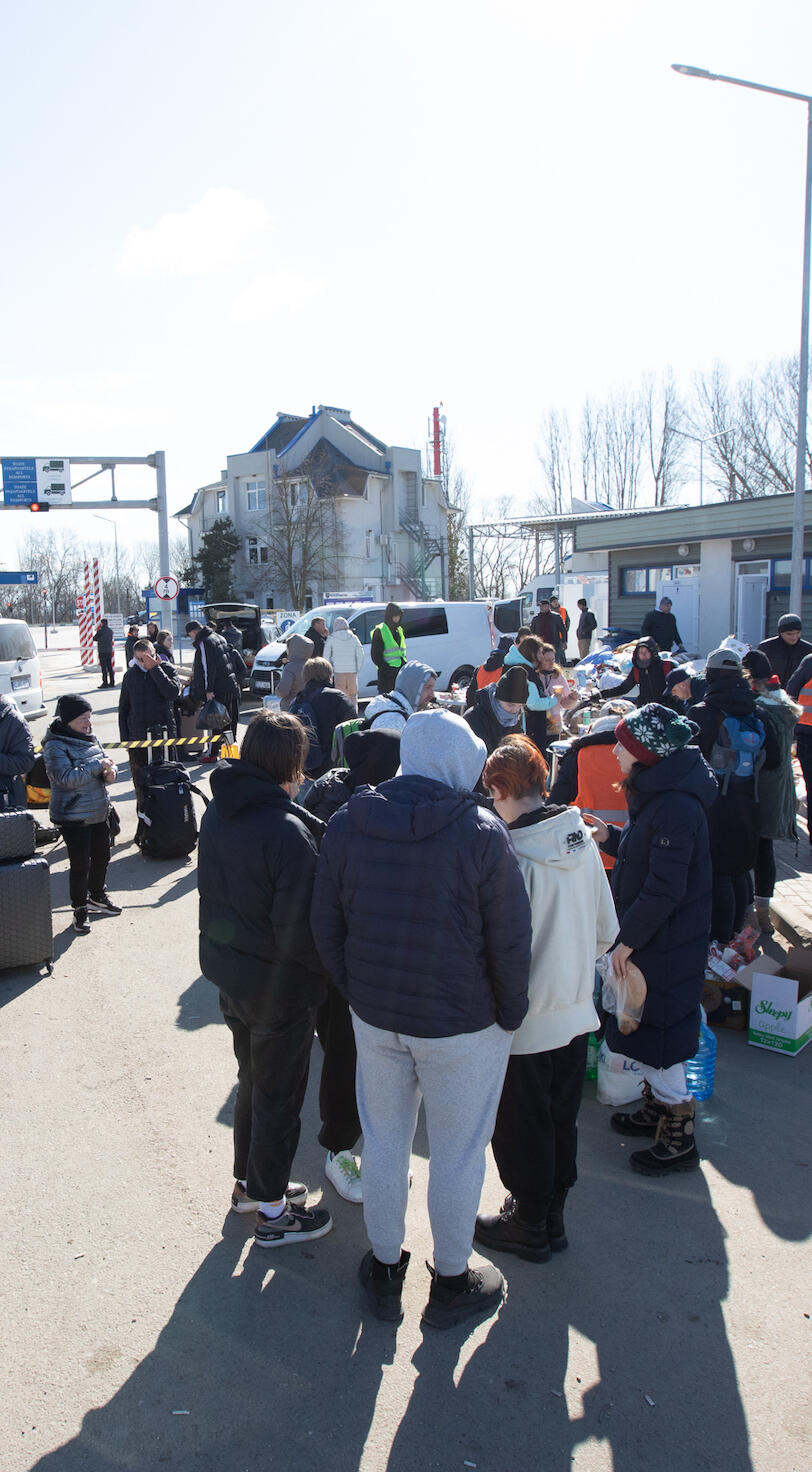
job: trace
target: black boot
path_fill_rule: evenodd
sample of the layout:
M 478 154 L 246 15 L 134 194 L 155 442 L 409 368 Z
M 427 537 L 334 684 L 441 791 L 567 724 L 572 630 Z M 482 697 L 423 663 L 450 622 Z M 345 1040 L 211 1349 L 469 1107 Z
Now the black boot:
M 643 1085 L 643 1106 L 635 1112 L 617 1112 L 610 1117 L 611 1128 L 624 1135 L 631 1136 L 656 1136 L 659 1124 L 668 1111 L 668 1107 L 655 1099 L 648 1080 Z
M 536 1223 L 525 1222 L 519 1215 L 518 1206 L 513 1196 L 509 1194 L 497 1215 L 477 1215 L 474 1236 L 476 1241 L 492 1250 L 508 1252 L 529 1261 L 547 1262 L 551 1255 L 546 1219 Z
M 421 1322 L 438 1329 L 446 1329 L 471 1316 L 494 1312 L 500 1306 L 504 1294 L 505 1284 L 502 1274 L 492 1264 L 484 1265 L 475 1269 L 467 1268 L 464 1273 L 453 1277 L 440 1276 L 428 1262 L 427 1265 L 432 1281 L 428 1301 L 423 1311 Z
M 693 1170 L 699 1166 L 700 1160 L 694 1137 L 694 1121 L 696 1102 L 692 1097 L 688 1102 L 666 1108 L 666 1112 L 659 1124 L 655 1141 L 651 1148 L 633 1153 L 630 1158 L 631 1167 L 643 1175 L 660 1176 L 672 1173 Z
M 359 1278 L 368 1300 L 377 1317 L 388 1322 L 399 1322 L 403 1319 L 402 1302 L 402 1289 L 411 1254 L 403 1249 L 398 1265 L 390 1265 L 379 1262 L 371 1250 L 366 1253 L 359 1267 Z
M 548 1211 L 546 1221 L 550 1249 L 554 1252 L 564 1251 L 568 1246 L 568 1240 L 565 1233 L 564 1222 L 564 1206 L 568 1190 L 563 1189 L 554 1193 Z

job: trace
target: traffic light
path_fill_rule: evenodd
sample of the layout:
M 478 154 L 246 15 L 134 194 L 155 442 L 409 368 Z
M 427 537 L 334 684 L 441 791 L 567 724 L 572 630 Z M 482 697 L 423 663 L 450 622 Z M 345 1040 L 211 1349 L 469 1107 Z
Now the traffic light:
M 51 508 L 49 502 L 34 501 L 30 503 L 29 508 L 32 513 L 44 513 L 49 512 Z

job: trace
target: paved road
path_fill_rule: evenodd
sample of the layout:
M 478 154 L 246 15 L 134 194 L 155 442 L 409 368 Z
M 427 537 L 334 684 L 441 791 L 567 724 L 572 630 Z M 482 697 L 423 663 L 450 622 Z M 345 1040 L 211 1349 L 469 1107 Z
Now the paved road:
M 89 938 L 71 933 L 63 853 L 52 858 L 57 963 L 51 979 L 5 973 L 0 980 L 0 1055 L 4 1084 L 0 1309 L 4 1329 L 2 1472 L 152 1472 L 165 1466 L 198 1472 L 255 1472 L 316 1464 L 333 1472 L 421 1472 L 426 1469 L 565 1472 L 691 1472 L 698 1468 L 798 1472 L 812 1465 L 808 1434 L 810 1166 L 809 1085 L 812 1048 L 795 1060 L 749 1048 L 741 1034 L 721 1033 L 716 1096 L 700 1109 L 703 1170 L 689 1178 L 651 1184 L 628 1171 L 628 1146 L 610 1130 L 590 1084 L 582 1113 L 580 1175 L 568 1215 L 571 1250 L 543 1266 L 504 1259 L 510 1294 L 499 1315 L 471 1332 L 421 1333 L 418 1316 L 427 1291 L 426 1141 L 418 1134 L 408 1236 L 413 1258 L 405 1293 L 406 1319 L 397 1331 L 363 1315 L 354 1277 L 365 1243 L 360 1210 L 337 1199 L 323 1179 L 315 1109 L 316 1053 L 296 1169 L 331 1205 L 336 1230 L 321 1242 L 272 1254 L 252 1248 L 249 1221 L 228 1213 L 234 1066 L 213 990 L 197 970 L 195 864 L 147 862 L 130 845 L 135 816 L 126 778 L 114 790 L 124 829 L 111 866 L 110 887 L 126 907 L 121 919 L 94 918 Z M 61 689 L 85 691 L 97 682 L 74 668 L 70 652 L 47 656 L 49 708 Z M 99 731 L 110 738 L 115 730 L 112 693 L 91 692 Z M 493 1208 L 502 1194 L 491 1162 L 483 1198 Z

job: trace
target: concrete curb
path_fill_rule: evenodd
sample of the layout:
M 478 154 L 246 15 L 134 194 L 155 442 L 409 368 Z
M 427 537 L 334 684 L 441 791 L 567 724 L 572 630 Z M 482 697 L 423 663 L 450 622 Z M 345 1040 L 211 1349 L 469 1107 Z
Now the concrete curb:
M 773 898 L 770 907 L 770 916 L 777 930 L 795 946 L 812 946 L 812 931 L 809 914 L 788 900 Z

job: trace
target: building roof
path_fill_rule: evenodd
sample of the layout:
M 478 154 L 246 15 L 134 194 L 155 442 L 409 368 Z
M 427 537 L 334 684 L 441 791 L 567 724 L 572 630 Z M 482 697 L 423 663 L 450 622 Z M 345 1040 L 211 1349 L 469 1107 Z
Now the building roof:
M 322 405 L 313 408 L 309 416 L 297 416 L 279 412 L 275 422 L 266 433 L 252 448 L 250 453 L 269 450 L 279 456 L 289 450 L 304 431 L 322 415 L 334 420 L 357 437 L 364 445 L 384 453 L 386 445 L 353 421 L 349 411 Z

